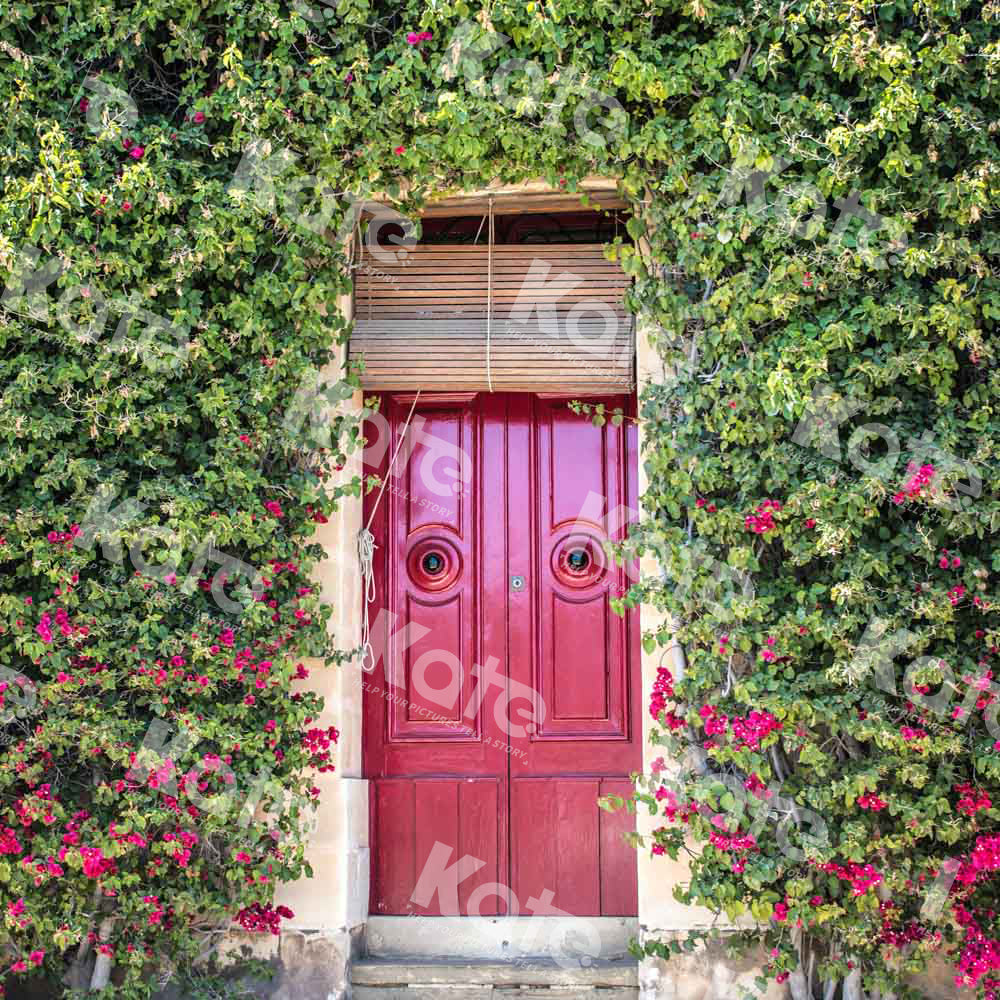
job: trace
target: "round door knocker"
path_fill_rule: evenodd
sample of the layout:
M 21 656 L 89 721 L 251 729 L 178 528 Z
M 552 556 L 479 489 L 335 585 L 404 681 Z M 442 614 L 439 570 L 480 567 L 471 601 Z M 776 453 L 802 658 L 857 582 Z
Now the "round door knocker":
M 446 589 L 453 584 L 461 572 L 462 562 L 458 549 L 450 540 L 442 537 L 424 537 L 414 544 L 407 557 L 407 571 L 410 578 L 420 589 L 435 591 Z
M 552 562 L 553 571 L 559 582 L 577 588 L 588 587 L 600 580 L 606 570 L 606 559 L 604 551 L 598 539 L 593 536 L 577 534 L 572 534 L 560 540 L 553 551 Z

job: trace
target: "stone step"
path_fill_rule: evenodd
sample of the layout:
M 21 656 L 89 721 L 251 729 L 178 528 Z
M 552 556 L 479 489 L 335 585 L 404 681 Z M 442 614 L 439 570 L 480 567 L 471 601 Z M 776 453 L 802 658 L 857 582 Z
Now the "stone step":
M 492 961 L 507 963 L 546 957 L 553 960 L 565 955 L 589 955 L 605 961 L 630 960 L 629 943 L 639 936 L 638 919 L 633 917 L 569 917 L 547 916 L 510 917 L 441 917 L 371 916 L 366 926 L 365 954 L 373 958 L 438 960 L 445 955 L 450 959 L 464 959 L 471 962 Z
M 419 986 L 354 986 L 351 994 L 354 1000 L 638 1000 L 638 987 L 529 987 L 447 986 Z
M 635 960 L 594 962 L 585 967 L 563 968 L 551 960 L 523 959 L 517 962 L 410 959 L 368 959 L 352 963 L 353 1000 L 638 1000 L 638 968 Z
M 530 958 L 512 962 L 473 961 L 449 959 L 430 960 L 420 959 L 368 959 L 355 961 L 352 965 L 352 982 L 361 985 L 484 985 L 492 987 L 503 986 L 638 986 L 638 966 L 635 960 L 613 961 L 596 961 L 584 966 L 565 968 L 550 960 Z
M 444 989 L 440 986 L 428 987 L 420 987 L 354 986 L 351 995 L 354 1000 L 439 1000 L 445 992 L 448 1000 L 493 1000 L 493 992 L 491 987 L 464 987 Z

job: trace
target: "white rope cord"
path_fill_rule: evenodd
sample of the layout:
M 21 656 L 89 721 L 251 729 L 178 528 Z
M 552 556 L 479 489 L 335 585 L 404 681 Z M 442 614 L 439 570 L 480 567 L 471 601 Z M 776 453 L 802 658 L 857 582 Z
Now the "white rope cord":
M 492 296 L 492 289 L 493 269 L 492 260 L 494 235 L 493 196 L 490 196 L 488 215 L 489 219 L 488 234 L 488 296 L 486 342 L 486 371 L 489 391 L 494 392 L 491 373 L 491 332 L 493 305 Z
M 375 501 L 366 524 L 358 536 L 358 552 L 361 571 L 363 604 L 362 621 L 362 652 L 361 665 L 363 670 L 369 672 L 375 668 L 374 654 L 371 643 L 369 612 L 369 605 L 375 599 L 374 552 L 377 547 L 370 527 L 381 501 L 398 453 L 406 437 L 420 393 L 419 389 L 415 396 L 398 443 L 392 455 Z M 371 664 L 367 665 L 370 658 Z

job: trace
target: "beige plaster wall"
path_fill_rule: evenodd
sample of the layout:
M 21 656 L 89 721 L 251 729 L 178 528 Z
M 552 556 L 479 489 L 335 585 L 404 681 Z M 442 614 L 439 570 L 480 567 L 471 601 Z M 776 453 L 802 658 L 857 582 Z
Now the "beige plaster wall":
M 640 927 L 644 933 L 708 926 L 713 920 L 710 911 L 689 907 L 675 900 L 672 893 L 673 886 L 689 879 L 689 869 L 683 860 L 673 861 L 665 856 L 651 857 L 647 848 L 638 852 Z M 649 733 L 656 726 L 647 709 L 657 671 L 661 664 L 669 667 L 676 678 L 684 654 L 678 645 L 642 654 L 642 704 L 636 708 L 643 724 L 643 772 L 648 775 L 653 760 L 663 755 L 662 749 L 649 743 Z M 639 396 L 651 381 L 663 381 L 667 374 L 651 338 L 655 328 L 647 319 L 639 316 L 636 329 L 637 383 Z M 669 625 L 665 615 L 645 605 L 641 610 L 641 626 L 643 631 L 660 629 Z M 640 463 L 638 496 L 644 496 L 648 482 L 643 460 L 645 424 L 639 421 Z M 646 810 L 641 810 L 638 819 L 639 832 L 648 835 L 662 823 L 662 817 L 651 817 Z M 661 572 L 655 556 L 647 554 L 641 560 L 640 569 L 642 576 L 655 576 Z
M 277 900 L 294 911 L 274 951 L 280 969 L 279 980 L 286 982 L 289 996 L 310 1000 L 313 996 L 336 1000 L 349 994 L 349 958 L 360 949 L 359 939 L 368 913 L 369 862 L 367 782 L 362 778 L 362 675 L 358 658 L 339 666 L 327 667 L 317 660 L 306 662 L 311 676 L 301 684 L 320 693 L 326 701 L 320 727 L 335 725 L 340 732 L 334 772 L 315 776 L 321 794 L 307 855 L 314 877 L 280 887 Z M 335 648 L 346 652 L 359 648 L 361 641 L 362 586 L 357 555 L 357 538 L 362 526 L 362 499 L 344 497 L 338 515 L 317 529 L 316 541 L 323 545 L 326 555 L 313 574 L 324 600 L 333 607 L 328 630 Z M 361 451 L 352 454 L 340 474 L 346 482 L 361 473 Z M 338 380 L 345 371 L 346 349 L 342 358 L 323 373 L 330 382 Z M 363 395 L 359 392 L 341 407 L 360 414 Z M 337 307 L 347 315 L 352 316 L 352 297 L 344 296 Z

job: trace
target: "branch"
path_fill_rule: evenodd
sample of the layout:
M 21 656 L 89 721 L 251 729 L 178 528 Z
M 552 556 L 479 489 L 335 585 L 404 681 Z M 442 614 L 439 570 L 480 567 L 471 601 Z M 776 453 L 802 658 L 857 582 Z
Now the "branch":
M 108 985 L 113 965 L 112 960 L 112 955 L 99 950 L 96 957 L 90 984 L 91 991 L 101 990 Z M 99 943 L 105 944 L 109 942 L 114 929 L 115 917 L 109 916 L 102 921 L 98 934 Z

